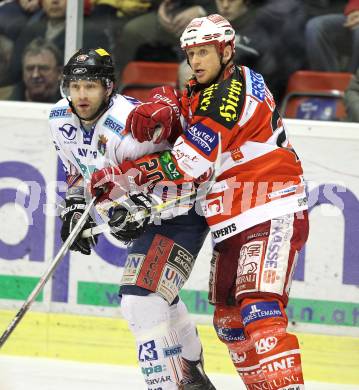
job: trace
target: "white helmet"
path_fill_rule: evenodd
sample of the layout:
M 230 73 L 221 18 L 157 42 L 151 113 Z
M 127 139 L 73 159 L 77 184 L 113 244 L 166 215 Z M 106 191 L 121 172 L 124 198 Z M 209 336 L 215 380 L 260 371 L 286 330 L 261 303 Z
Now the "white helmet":
M 208 16 L 199 18 L 194 18 L 185 29 L 180 38 L 181 46 L 183 50 L 196 46 L 210 44 L 217 44 L 219 48 L 219 52 L 222 53 L 224 48 L 227 44 L 231 45 L 234 52 L 235 32 L 230 22 L 219 14 L 213 14 Z

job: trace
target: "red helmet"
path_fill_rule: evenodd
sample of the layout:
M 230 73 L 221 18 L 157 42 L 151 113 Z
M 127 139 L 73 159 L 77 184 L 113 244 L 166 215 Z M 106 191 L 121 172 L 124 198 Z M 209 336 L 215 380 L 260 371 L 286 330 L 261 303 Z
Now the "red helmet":
M 220 52 L 222 53 L 226 45 L 230 44 L 233 50 L 235 49 L 235 31 L 229 21 L 220 15 L 218 14 L 213 14 L 208 16 L 199 18 L 194 18 L 185 29 L 180 38 L 181 46 L 183 50 L 187 49 L 191 47 L 209 44 L 217 44 Z

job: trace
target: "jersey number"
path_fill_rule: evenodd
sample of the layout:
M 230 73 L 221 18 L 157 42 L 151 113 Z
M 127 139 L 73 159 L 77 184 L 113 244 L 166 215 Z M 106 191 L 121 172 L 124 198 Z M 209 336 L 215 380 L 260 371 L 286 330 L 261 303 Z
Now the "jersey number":
M 148 161 L 144 161 L 140 163 L 139 162 L 139 166 L 145 169 L 147 176 L 147 178 L 153 182 L 153 184 L 154 184 L 165 179 L 165 178 L 163 174 L 159 168 L 159 160 L 156 158 L 152 158 Z

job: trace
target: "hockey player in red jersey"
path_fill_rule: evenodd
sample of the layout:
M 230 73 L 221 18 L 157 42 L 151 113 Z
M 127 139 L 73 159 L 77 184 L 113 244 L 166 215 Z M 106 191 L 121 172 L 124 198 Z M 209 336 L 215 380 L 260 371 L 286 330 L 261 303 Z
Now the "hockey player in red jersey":
M 201 207 L 211 231 L 214 245 L 209 284 L 209 300 L 215 306 L 214 325 L 219 339 L 227 345 L 232 360 L 247 389 L 280 390 L 304 390 L 304 384 L 299 345 L 296 336 L 287 332 L 288 320 L 285 309 L 298 253 L 307 240 L 308 228 L 307 204 L 300 160 L 288 140 L 286 132 L 272 96 L 261 75 L 246 67 L 233 65 L 235 32 L 229 22 L 220 15 L 211 15 L 195 19 L 186 27 L 181 37 L 181 43 L 194 74 L 180 100 L 168 87 L 155 91 L 150 101 L 134 108 L 127 121 L 126 127 L 139 142 L 151 140 L 158 142 L 175 134 L 180 134 L 171 150 L 146 156 L 136 161 L 139 167 L 150 162 L 158 167 L 158 174 L 177 184 L 193 181 L 198 184 L 209 181 L 206 198 L 201 200 Z M 95 172 L 91 179 L 92 192 L 98 187 L 114 182 L 113 174 L 122 173 L 120 169 Z M 124 208 L 118 222 L 126 231 L 124 220 L 132 211 Z

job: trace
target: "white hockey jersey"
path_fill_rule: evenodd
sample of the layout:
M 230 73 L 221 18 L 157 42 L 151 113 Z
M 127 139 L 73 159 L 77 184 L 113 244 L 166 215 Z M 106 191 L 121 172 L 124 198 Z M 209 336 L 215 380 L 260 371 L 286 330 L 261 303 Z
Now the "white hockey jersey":
M 78 117 L 72 112 L 68 102 L 65 98 L 56 103 L 52 109 L 49 116 L 49 122 L 54 144 L 58 154 L 64 166 L 67 175 L 76 175 L 81 174 L 85 181 L 88 182 L 93 172 L 101 169 L 105 167 L 117 165 L 121 163 L 126 159 L 133 160 L 156 151 L 168 149 L 170 145 L 166 142 L 157 145 L 150 142 L 140 143 L 132 138 L 131 134 L 122 135 L 122 131 L 125 127 L 127 117 L 130 112 L 138 102 L 135 99 L 117 94 L 112 97 L 109 108 L 100 118 L 88 132 L 82 126 Z
M 125 160 L 135 160 L 145 155 L 172 148 L 170 144 L 166 141 L 159 144 L 148 142 L 139 143 L 129 134 L 123 135 L 122 131 L 125 127 L 127 117 L 131 111 L 139 102 L 133 98 L 118 94 L 112 98 L 108 109 L 100 118 L 89 131 L 83 128 L 78 117 L 72 112 L 68 102 L 65 98 L 56 103 L 50 112 L 49 119 L 50 128 L 56 150 L 63 164 L 66 174 L 74 177 L 81 175 L 84 180 L 84 186 L 89 183 L 92 173 L 105 167 L 118 165 Z M 174 190 L 170 191 L 161 185 L 154 188 L 153 192 L 157 197 L 158 201 L 169 201 L 181 195 L 186 195 L 194 190 L 191 182 Z M 165 219 L 186 213 L 193 203 L 189 199 L 170 210 L 161 212 L 161 218 Z M 108 222 L 108 210 L 119 203 L 122 199 L 118 199 L 113 202 L 102 202 L 96 205 L 96 210 L 104 222 Z

